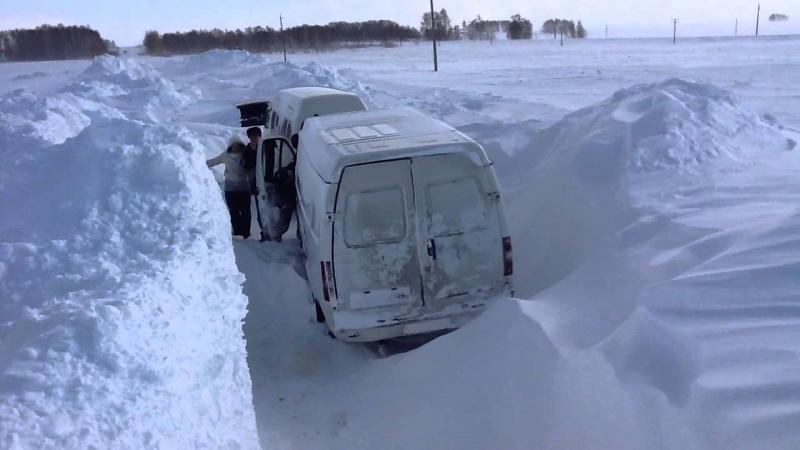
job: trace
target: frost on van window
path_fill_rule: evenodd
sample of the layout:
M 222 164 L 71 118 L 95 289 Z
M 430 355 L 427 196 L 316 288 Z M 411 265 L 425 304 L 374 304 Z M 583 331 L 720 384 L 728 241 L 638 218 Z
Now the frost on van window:
M 488 214 L 482 192 L 476 181 L 469 177 L 441 182 L 431 183 L 426 187 L 428 204 L 429 233 L 434 236 L 441 236 L 473 231 L 484 228 L 487 224 Z
M 406 233 L 405 212 L 405 204 L 402 191 L 399 185 L 381 189 L 351 193 L 347 197 L 344 222 L 345 240 L 348 246 L 356 247 L 380 243 L 398 242 L 403 239 Z

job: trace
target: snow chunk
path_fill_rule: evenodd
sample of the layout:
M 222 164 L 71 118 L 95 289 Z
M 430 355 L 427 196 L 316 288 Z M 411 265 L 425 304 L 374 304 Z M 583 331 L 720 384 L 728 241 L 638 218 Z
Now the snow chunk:
M 11 92 L 0 98 L 0 141 L 3 145 L 1 152 L 7 151 L 13 146 L 19 146 L 23 140 L 29 145 L 35 144 L 40 145 L 59 144 L 79 133 L 90 124 L 93 116 L 101 116 L 109 118 L 125 118 L 120 112 L 103 104 L 68 93 L 61 93 L 44 97 L 20 89 Z
M 126 113 L 130 117 L 142 120 L 159 122 L 170 121 L 174 111 L 185 107 L 201 96 L 201 90 L 195 86 L 179 86 L 174 82 L 163 77 L 157 69 L 136 59 L 103 55 L 95 58 L 91 65 L 80 74 L 77 82 L 66 87 L 65 90 L 74 94 L 112 105 Z
M 119 119 L 94 119 L 79 135 L 53 147 L 36 150 L 14 147 L 13 152 L 27 155 L 12 161 L 9 171 L 21 174 L 2 187 L 0 202 L 0 288 L 0 390 L 0 448 L 210 447 L 258 448 L 241 322 L 246 314 L 246 300 L 241 290 L 242 276 L 236 268 L 230 238 L 229 221 L 216 184 L 206 168 L 202 152 L 188 132 Z

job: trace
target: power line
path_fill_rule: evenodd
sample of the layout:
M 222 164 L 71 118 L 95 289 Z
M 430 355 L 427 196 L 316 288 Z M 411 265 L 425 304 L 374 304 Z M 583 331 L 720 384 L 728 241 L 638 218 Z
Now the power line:
M 675 46 L 676 42 L 676 38 L 677 24 L 679 21 L 679 19 L 672 19 L 673 21 L 673 43 Z
M 433 0 L 430 0 L 431 16 L 430 15 L 431 25 L 431 33 L 433 45 L 434 72 L 438 71 L 437 45 L 436 42 L 436 28 L 435 21 Z
M 283 28 L 282 17 L 282 15 L 279 16 L 280 22 L 280 28 L 282 40 L 283 54 L 284 58 L 284 62 L 287 62 L 286 47 L 286 40 Z
M 759 29 L 760 11 L 760 2 L 758 5 L 757 14 L 756 25 L 755 36 L 758 36 L 759 34 Z

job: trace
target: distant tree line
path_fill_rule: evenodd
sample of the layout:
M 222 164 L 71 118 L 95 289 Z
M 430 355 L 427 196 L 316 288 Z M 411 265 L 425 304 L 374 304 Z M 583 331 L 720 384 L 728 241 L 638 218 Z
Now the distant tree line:
M 147 31 L 143 41 L 146 53 L 153 55 L 185 54 L 198 53 L 213 49 L 239 49 L 254 52 L 271 52 L 281 50 L 285 41 L 287 48 L 291 50 L 323 50 L 338 46 L 344 43 L 369 44 L 381 43 L 389 46 L 392 42 L 419 39 L 420 33 L 414 28 L 399 25 L 395 22 L 386 20 L 361 22 L 333 22 L 326 25 L 305 25 L 288 28 L 282 33 L 270 27 L 249 27 L 243 30 L 196 30 L 161 34 L 156 31 Z
M 449 40 L 455 40 L 459 39 L 462 31 L 458 25 L 452 26 L 451 21 L 445 8 L 434 13 L 432 22 L 430 12 L 425 12 L 422 16 L 420 28 L 421 35 L 424 39 L 431 40 L 435 37 L 438 41 Z
M 49 25 L 43 25 L 33 29 L 17 29 L 5 31 L 0 31 L 0 60 L 7 61 L 28 61 L 74 59 L 91 58 L 101 54 L 117 52 L 117 48 L 112 41 L 104 40 L 97 31 L 85 26 L 66 26 L 59 24 L 55 26 Z
M 533 34 L 532 28 L 532 24 L 529 20 L 524 18 L 519 13 L 512 16 L 507 29 L 507 37 L 514 40 L 521 39 L 531 39 Z
M 533 34 L 533 28 L 530 21 L 518 14 L 513 15 L 510 20 L 485 20 L 479 15 L 469 22 L 463 20 L 461 26 L 452 24 L 446 10 L 442 9 L 439 13 L 434 11 L 432 22 L 430 12 L 425 12 L 422 16 L 420 30 L 422 37 L 428 40 L 432 39 L 434 35 L 432 28 L 435 24 L 435 36 L 437 40 L 457 40 L 465 38 L 471 40 L 492 40 L 496 38 L 497 33 L 505 33 L 508 39 L 531 39 Z
M 509 24 L 509 21 L 488 20 L 482 19 L 480 15 L 468 22 L 464 21 L 462 23 L 464 31 L 464 37 L 470 40 L 494 40 L 498 32 L 507 32 Z
M 571 38 L 578 38 L 582 39 L 588 37 L 588 32 L 583 26 L 580 20 L 576 24 L 573 20 L 559 19 L 548 19 L 543 24 L 540 31 L 544 34 L 559 34 L 563 30 L 564 35 Z

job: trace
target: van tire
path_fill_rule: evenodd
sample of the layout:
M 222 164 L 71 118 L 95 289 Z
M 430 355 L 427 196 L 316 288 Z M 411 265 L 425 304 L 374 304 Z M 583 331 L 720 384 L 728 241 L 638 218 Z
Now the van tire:
M 322 310 L 318 302 L 314 300 L 316 319 L 317 323 L 325 323 L 326 319 Z

